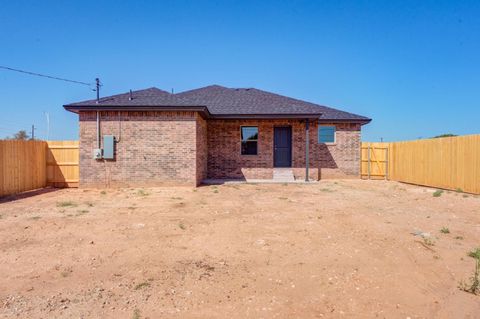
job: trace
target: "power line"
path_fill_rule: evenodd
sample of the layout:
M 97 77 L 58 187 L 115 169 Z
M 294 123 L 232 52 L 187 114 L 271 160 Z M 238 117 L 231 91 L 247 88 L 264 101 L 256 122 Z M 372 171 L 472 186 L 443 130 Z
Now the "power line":
M 5 126 L 0 124 L 0 129 L 9 130 L 15 131 L 16 130 L 23 129 L 27 130 L 30 126 L 31 125 L 25 125 L 13 127 L 11 126 Z
M 14 129 L 10 129 L 0 128 L 0 132 L 11 134 L 13 134 L 21 130 Z M 28 129 L 24 129 L 23 131 L 28 131 Z
M 57 77 L 38 73 L 22 70 L 9 67 L 3 66 L 0 65 L 0 68 L 3 69 L 7 70 L 26 74 L 31 75 L 47 78 L 57 80 L 73 83 L 84 85 L 91 87 L 94 84 L 80 81 L 73 80 Z
M 8 125 L 23 126 L 27 125 L 28 126 L 32 124 L 27 124 L 30 122 L 21 122 L 13 121 L 9 119 L 4 119 L 3 117 L 0 121 L 0 126 L 4 124 Z

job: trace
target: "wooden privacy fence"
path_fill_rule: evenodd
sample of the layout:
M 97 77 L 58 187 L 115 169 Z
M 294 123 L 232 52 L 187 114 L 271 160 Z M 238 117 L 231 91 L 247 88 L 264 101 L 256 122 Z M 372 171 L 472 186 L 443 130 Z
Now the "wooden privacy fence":
M 48 185 L 59 187 L 74 187 L 78 186 L 79 172 L 78 162 L 79 160 L 78 141 L 38 141 L 0 140 L 0 196 L 4 196 L 44 187 Z
M 0 196 L 8 195 L 30 190 L 44 187 L 46 184 L 46 155 L 47 151 L 45 142 L 41 141 L 30 141 L 2 140 L 0 143 Z
M 363 142 L 361 148 L 361 177 L 369 179 L 388 179 L 388 161 L 389 143 L 377 143 Z
M 72 140 L 70 141 L 47 141 L 47 157 L 46 161 L 47 173 L 47 185 L 57 187 L 78 187 L 79 177 L 79 142 Z
M 362 143 L 361 150 L 361 177 L 371 179 L 386 179 L 433 187 L 456 190 L 460 189 L 466 192 L 480 194 L 480 135 L 465 136 L 387 143 Z M 79 141 L 32 141 L 0 140 L 0 196 L 8 195 L 39 188 L 49 185 L 57 187 L 77 187 L 79 179 Z
M 466 136 L 452 137 L 388 143 L 362 143 L 362 151 L 361 174 L 362 178 L 381 178 L 415 184 L 446 189 L 460 190 L 471 193 L 480 194 L 480 135 L 470 135 Z

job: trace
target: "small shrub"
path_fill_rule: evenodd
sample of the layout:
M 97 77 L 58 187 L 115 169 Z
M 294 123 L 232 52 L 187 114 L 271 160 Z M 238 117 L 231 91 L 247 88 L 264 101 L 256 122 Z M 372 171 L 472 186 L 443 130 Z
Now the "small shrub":
M 448 227 L 442 227 L 440 230 L 441 233 L 445 234 L 449 234 L 450 232 Z
M 288 200 L 288 198 L 286 197 L 280 197 L 277 199 L 284 200 Z
M 102 195 L 106 195 L 108 193 L 104 190 L 103 190 L 99 193 Z
M 80 216 L 89 212 L 89 211 L 84 209 L 82 210 L 78 210 L 76 216 Z
M 459 240 L 463 240 L 464 238 L 461 236 L 456 236 L 455 239 Z
M 468 256 L 478 260 L 480 260 L 480 247 L 474 249 L 468 253 Z
M 144 288 L 150 287 L 151 284 L 148 282 L 144 282 L 137 284 L 134 288 L 134 290 L 138 290 Z
M 64 201 L 60 202 L 57 202 L 56 206 L 59 207 L 76 207 L 77 205 L 77 204 L 71 201 Z
M 428 237 L 424 237 L 423 240 L 424 238 L 424 244 L 428 246 L 434 246 L 435 244 L 434 240 Z
M 178 226 L 179 226 L 180 229 L 185 230 L 186 228 L 186 227 L 181 221 Z
M 472 258 L 472 252 L 474 253 L 473 255 L 475 259 L 475 269 L 470 279 L 470 283 L 465 283 L 467 282 L 461 281 L 459 284 L 459 288 L 464 291 L 467 292 L 477 295 L 478 294 L 480 294 L 480 248 L 478 248 L 474 251 L 470 252 L 469 254 Z
M 132 319 L 140 319 L 140 310 L 137 308 L 135 308 L 132 316 Z
M 171 197 L 172 200 L 181 200 L 184 198 L 180 197 Z
M 137 192 L 137 195 L 140 196 L 146 196 L 150 195 L 148 192 L 143 189 L 139 189 Z
M 214 193 L 219 193 L 218 189 L 214 189 L 213 192 Z
M 442 195 L 443 191 L 444 190 L 437 190 L 433 193 L 433 197 L 440 197 Z
M 461 193 L 463 193 L 463 190 L 460 188 L 456 188 L 456 192 Z
M 29 218 L 29 219 L 33 220 L 37 220 L 41 219 L 41 216 L 34 216 Z
M 467 198 L 470 197 L 466 194 L 463 194 L 462 196 L 463 198 Z
M 92 207 L 95 205 L 91 202 L 85 202 L 85 206 L 86 204 L 88 207 Z

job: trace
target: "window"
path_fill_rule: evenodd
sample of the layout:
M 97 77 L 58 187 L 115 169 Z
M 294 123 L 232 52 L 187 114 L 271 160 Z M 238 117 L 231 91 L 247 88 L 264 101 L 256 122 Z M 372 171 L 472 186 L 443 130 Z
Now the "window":
M 335 137 L 336 127 L 334 126 L 319 126 L 318 131 L 318 142 L 321 143 L 335 143 Z
M 250 126 L 249 127 L 245 126 L 246 127 L 241 127 L 241 154 L 244 155 L 257 155 L 258 147 L 258 127 L 254 127 Z

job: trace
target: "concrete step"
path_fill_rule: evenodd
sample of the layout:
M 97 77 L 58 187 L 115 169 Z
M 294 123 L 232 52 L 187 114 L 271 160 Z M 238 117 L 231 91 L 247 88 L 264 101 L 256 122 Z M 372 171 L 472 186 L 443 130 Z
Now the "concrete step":
M 293 174 L 293 170 L 290 168 L 274 168 L 273 173 L 273 180 L 279 182 L 291 182 L 295 181 L 295 179 Z

